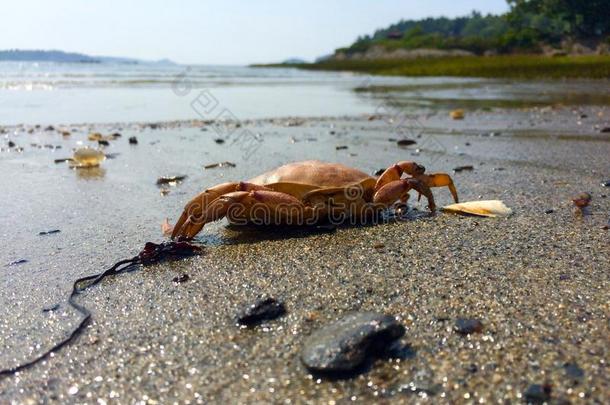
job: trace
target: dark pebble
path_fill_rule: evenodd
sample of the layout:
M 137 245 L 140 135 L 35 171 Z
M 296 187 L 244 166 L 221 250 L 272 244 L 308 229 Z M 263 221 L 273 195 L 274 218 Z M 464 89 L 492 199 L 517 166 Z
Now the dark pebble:
M 564 366 L 564 371 L 565 369 L 566 376 L 573 380 L 581 380 L 584 376 L 585 375 L 584 370 L 579 367 L 578 364 L 574 363 L 566 363 Z
M 601 185 L 604 187 L 610 187 L 610 180 L 607 181 L 602 183 Z M 10 147 L 10 143 L 9 141 L 9 145 Z
M 562 281 L 566 281 L 570 279 L 570 276 L 566 274 L 562 274 L 559 276 L 559 280 Z
M 54 229 L 54 230 L 47 231 L 43 231 L 39 232 L 39 235 L 49 235 L 58 233 L 62 232 L 58 229 Z
M 98 145 L 103 146 L 108 146 L 111 144 L 106 140 L 98 140 Z
M 469 319 L 461 318 L 456 320 L 455 324 L 454 329 L 457 333 L 464 335 L 475 333 L 481 333 L 483 329 L 483 324 L 479 320 L 475 319 Z
M 457 173 L 464 171 L 470 171 L 474 169 L 475 168 L 471 165 L 467 165 L 463 166 L 459 166 L 453 169 L 454 172 Z
M 554 209 L 547 209 L 546 211 L 545 209 L 545 214 L 551 214 L 555 212 Z
M 286 310 L 284 304 L 271 297 L 261 298 L 252 304 L 249 305 L 237 313 L 237 321 L 239 325 L 252 326 L 262 323 L 264 321 L 275 319 L 285 314 Z
M 551 397 L 551 386 L 547 384 L 542 385 L 538 384 L 531 384 L 523 394 L 524 399 L 527 403 L 538 404 L 544 403 L 549 401 Z
M 115 139 L 122 137 L 122 134 L 121 134 L 117 132 L 113 133 L 110 136 Z
M 600 132 L 605 133 L 610 133 L 610 127 L 606 127 L 600 130 L 602 131 Z
M 128 142 L 133 145 L 138 144 L 138 141 L 136 137 L 134 136 L 129 138 Z
M 178 276 L 177 276 L 172 279 L 173 282 L 178 284 L 183 283 L 189 280 L 190 278 L 188 274 L 182 274 Z
M 54 304 L 43 308 L 42 311 L 45 312 L 51 312 L 56 310 L 59 309 L 60 305 L 61 304 Z
M 329 374 L 355 372 L 365 361 L 381 354 L 395 341 L 404 335 L 405 331 L 404 327 L 392 316 L 371 312 L 359 312 L 350 314 L 314 332 L 306 341 L 301 356 L 301 360 L 310 372 Z
M 398 146 L 407 146 L 412 145 L 417 143 L 416 141 L 409 139 L 401 139 L 396 142 Z
M 159 124 L 155 123 L 151 123 L 147 125 L 150 129 L 157 129 L 161 126 Z
M 342 145 L 340 146 L 336 146 L 336 150 L 343 150 L 348 149 L 348 146 Z
M 53 131 L 56 129 L 51 125 L 48 126 L 43 130 L 48 131 Z
M 214 139 L 214 142 L 218 144 L 224 144 L 225 142 L 225 140 L 220 138 L 216 138 L 218 139 Z
M 16 146 L 16 145 L 13 141 L 9 141 L 8 143 L 8 147 L 11 148 Z

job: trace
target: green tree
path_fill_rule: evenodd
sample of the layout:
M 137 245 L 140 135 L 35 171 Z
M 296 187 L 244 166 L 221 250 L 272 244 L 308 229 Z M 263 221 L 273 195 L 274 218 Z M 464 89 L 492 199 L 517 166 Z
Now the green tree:
M 602 39 L 610 34 L 610 0 L 508 0 L 511 10 L 508 16 L 509 21 L 514 29 L 520 29 L 527 25 L 537 31 L 537 28 L 530 25 L 535 17 L 539 17 L 538 23 L 542 22 L 551 24 L 551 30 L 553 34 L 561 34 L 563 30 L 570 35 L 582 39 Z

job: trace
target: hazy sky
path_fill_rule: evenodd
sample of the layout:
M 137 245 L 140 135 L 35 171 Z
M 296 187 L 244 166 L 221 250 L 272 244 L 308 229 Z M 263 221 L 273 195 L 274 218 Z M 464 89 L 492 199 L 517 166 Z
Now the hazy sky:
M 0 49 L 55 49 L 107 56 L 125 56 L 146 59 L 169 58 L 180 63 L 235 64 L 281 61 L 290 57 L 314 58 L 332 52 L 335 48 L 350 44 L 358 35 L 366 34 L 400 20 L 433 16 L 455 16 L 467 14 L 474 9 L 487 13 L 499 13 L 507 10 L 506 0 L 239 0 L 217 1 L 195 0 L 172 1 L 168 0 L 5 0 L 2 9 L 2 23 L 0 27 Z

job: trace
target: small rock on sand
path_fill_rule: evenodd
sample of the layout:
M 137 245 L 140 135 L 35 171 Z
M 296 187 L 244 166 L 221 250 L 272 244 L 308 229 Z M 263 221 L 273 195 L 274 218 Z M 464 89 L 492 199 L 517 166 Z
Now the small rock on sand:
M 341 319 L 326 326 L 313 333 L 306 341 L 301 357 L 302 361 L 309 371 L 328 374 L 353 372 L 364 363 L 366 359 L 381 353 L 395 341 L 404 335 L 405 329 L 393 316 L 370 312 L 360 312 L 349 314 Z
M 461 318 L 456 320 L 454 329 L 458 334 L 466 335 L 474 333 L 478 333 L 482 332 L 483 324 L 479 320 L 475 319 L 467 319 Z
M 247 306 L 238 313 L 237 318 L 238 324 L 246 326 L 253 326 L 263 322 L 263 321 L 275 319 L 285 314 L 286 310 L 283 303 L 271 297 L 264 298 L 260 298 L 255 302 Z

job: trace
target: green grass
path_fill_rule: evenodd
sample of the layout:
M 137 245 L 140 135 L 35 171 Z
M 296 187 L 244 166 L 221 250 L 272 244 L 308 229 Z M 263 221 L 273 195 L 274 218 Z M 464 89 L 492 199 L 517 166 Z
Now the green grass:
M 546 79 L 567 78 L 603 78 L 610 79 L 610 56 L 580 56 L 550 57 L 539 55 L 508 55 L 506 56 L 487 56 L 426 58 L 402 60 L 358 60 L 332 61 L 310 64 L 284 65 L 266 65 L 284 67 L 291 66 L 303 69 L 314 70 L 349 71 L 383 75 L 400 76 L 449 76 L 499 78 L 521 78 L 525 79 L 538 78 Z

